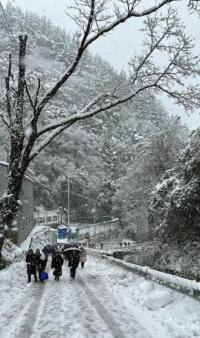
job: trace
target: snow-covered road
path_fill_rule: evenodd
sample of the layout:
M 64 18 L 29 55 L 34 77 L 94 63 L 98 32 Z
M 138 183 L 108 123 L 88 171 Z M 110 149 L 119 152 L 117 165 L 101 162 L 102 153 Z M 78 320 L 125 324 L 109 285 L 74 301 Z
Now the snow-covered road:
M 26 274 L 25 263 L 16 263 L 0 273 L 1 284 L 0 289 L 1 294 L 0 303 L 0 338 L 85 338 L 185 338 L 200 337 L 200 302 L 171 290 L 138 276 L 119 267 L 111 265 L 100 258 L 89 257 L 89 261 L 84 269 L 77 269 L 76 281 L 70 281 L 68 267 L 64 266 L 62 279 L 58 282 L 53 280 L 51 271 L 49 281 L 43 283 L 26 283 Z

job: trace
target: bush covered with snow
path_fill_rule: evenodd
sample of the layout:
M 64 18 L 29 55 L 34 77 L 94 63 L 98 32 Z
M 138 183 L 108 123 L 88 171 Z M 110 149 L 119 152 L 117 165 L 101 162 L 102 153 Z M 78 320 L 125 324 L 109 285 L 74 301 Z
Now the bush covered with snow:
M 43 226 L 39 225 L 34 227 L 25 241 L 21 244 L 21 248 L 25 251 L 27 251 L 30 247 L 34 250 L 38 249 L 36 248 L 43 249 L 45 245 L 50 245 L 54 244 L 53 241 L 55 235 L 54 232 L 56 231 L 48 226 Z
M 20 247 L 16 246 L 14 243 L 7 239 L 4 242 L 4 244 L 2 250 L 2 255 L 0 265 L 0 270 L 3 269 L 9 265 L 14 262 L 19 262 L 23 260 L 25 256 L 26 253 L 30 247 L 34 250 L 38 249 L 43 249 L 45 245 L 52 244 L 53 234 L 54 230 L 47 226 L 35 226 L 32 230 L 29 235 L 26 239 L 21 245 Z
M 165 244 L 158 242 L 153 242 L 141 244 L 137 251 L 136 249 L 133 255 L 126 255 L 124 258 L 125 261 L 144 266 L 149 266 L 154 269 L 176 275 L 185 278 L 193 280 L 200 281 L 200 257 L 199 252 L 200 246 L 198 242 L 192 242 L 188 241 L 181 244 L 177 245 L 177 243 Z
M 4 243 L 1 254 L 2 254 L 1 261 L 0 269 L 1 269 L 7 266 L 13 262 L 15 261 L 19 261 L 23 258 L 23 254 L 24 254 L 23 250 L 17 246 L 12 242 L 10 240 L 6 239 L 4 242 Z
M 192 135 L 189 143 L 179 157 L 177 165 L 171 170 L 165 173 L 163 180 L 156 188 L 153 195 L 153 198 L 150 209 L 150 215 L 149 220 L 151 225 L 157 230 L 157 234 L 163 239 L 168 242 L 175 241 L 179 243 L 186 241 L 196 241 L 200 239 L 200 127 Z

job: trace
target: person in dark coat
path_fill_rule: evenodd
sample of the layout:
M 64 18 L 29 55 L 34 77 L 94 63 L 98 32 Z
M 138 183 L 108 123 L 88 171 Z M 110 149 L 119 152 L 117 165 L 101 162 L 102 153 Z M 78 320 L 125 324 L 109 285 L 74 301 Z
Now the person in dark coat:
M 46 271 L 45 270 L 48 258 L 43 254 L 41 254 L 39 261 L 38 268 L 39 274 L 39 278 L 41 282 L 43 281 L 40 276 L 42 272 Z
M 71 280 L 74 280 L 75 278 L 76 272 L 76 268 L 78 267 L 80 259 L 80 249 L 77 247 L 75 246 L 70 248 L 65 251 L 65 257 L 66 257 L 68 261 L 68 265 L 70 268 L 70 274 Z
M 62 257 L 59 253 L 60 252 L 56 251 L 52 258 L 51 268 L 54 269 L 53 274 L 55 276 L 55 280 L 58 280 L 59 282 L 59 278 L 62 274 L 62 266 L 64 261 Z
M 81 245 L 80 250 L 80 256 L 81 268 L 84 268 L 84 265 L 87 260 L 87 254 L 85 248 L 84 249 Z
M 57 251 L 55 246 L 53 246 L 51 252 L 52 260 L 54 256 L 55 256 L 56 252 Z
M 42 250 L 43 253 L 48 260 L 49 250 L 48 246 L 44 246 L 44 248 Z
M 27 254 L 26 257 L 27 268 L 28 282 L 29 284 L 31 281 L 31 276 L 33 273 L 35 281 L 36 282 L 38 282 L 36 271 L 35 255 L 32 249 L 30 249 Z
M 35 261 L 36 269 L 36 273 L 38 276 L 39 279 L 39 267 L 40 263 L 41 253 L 39 249 L 36 249 L 35 256 Z

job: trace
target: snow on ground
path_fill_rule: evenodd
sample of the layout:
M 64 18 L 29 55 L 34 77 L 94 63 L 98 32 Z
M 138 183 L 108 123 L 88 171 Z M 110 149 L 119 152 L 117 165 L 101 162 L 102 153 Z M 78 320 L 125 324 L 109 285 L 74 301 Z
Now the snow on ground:
M 84 269 L 78 268 L 76 280 L 70 283 L 69 271 L 65 262 L 62 279 L 58 282 L 53 279 L 52 272 L 49 273 L 49 280 L 44 283 L 33 283 L 27 284 L 26 267 L 25 263 L 15 263 L 8 268 L 0 272 L 0 338 L 104 338 L 187 338 L 200 337 L 200 303 L 196 300 L 160 285 L 113 265 L 101 258 L 90 257 Z

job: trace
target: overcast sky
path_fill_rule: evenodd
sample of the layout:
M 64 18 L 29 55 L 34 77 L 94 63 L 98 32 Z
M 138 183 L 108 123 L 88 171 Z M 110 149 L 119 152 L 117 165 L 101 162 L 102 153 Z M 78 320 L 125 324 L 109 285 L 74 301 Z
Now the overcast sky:
M 137 30 L 140 28 L 141 19 L 132 20 L 122 25 L 113 32 L 100 39 L 92 46 L 91 51 L 96 54 L 98 54 L 103 58 L 108 61 L 119 71 L 123 69 L 127 71 L 128 69 L 128 63 L 134 53 L 136 53 L 142 39 L 142 33 Z M 73 32 L 77 29 L 74 24 L 66 14 L 67 8 L 73 0 L 12 0 L 13 5 L 18 6 L 24 11 L 29 10 L 35 12 L 39 15 L 49 17 L 54 24 L 62 27 L 68 32 Z M 182 0 L 180 10 L 182 16 L 188 33 L 192 35 L 196 38 L 196 51 L 200 51 L 200 37 L 199 39 L 200 31 L 200 20 L 194 15 L 189 15 L 186 9 L 186 4 L 189 0 Z M 182 115 L 182 121 L 191 129 L 200 126 L 200 117 L 198 113 L 187 116 L 182 108 L 173 104 L 169 99 L 163 97 L 162 99 L 164 107 L 171 113 L 176 113 Z M 3 7 L 5 6 L 8 0 L 2 0 Z M 151 0 L 146 1 L 150 6 Z

